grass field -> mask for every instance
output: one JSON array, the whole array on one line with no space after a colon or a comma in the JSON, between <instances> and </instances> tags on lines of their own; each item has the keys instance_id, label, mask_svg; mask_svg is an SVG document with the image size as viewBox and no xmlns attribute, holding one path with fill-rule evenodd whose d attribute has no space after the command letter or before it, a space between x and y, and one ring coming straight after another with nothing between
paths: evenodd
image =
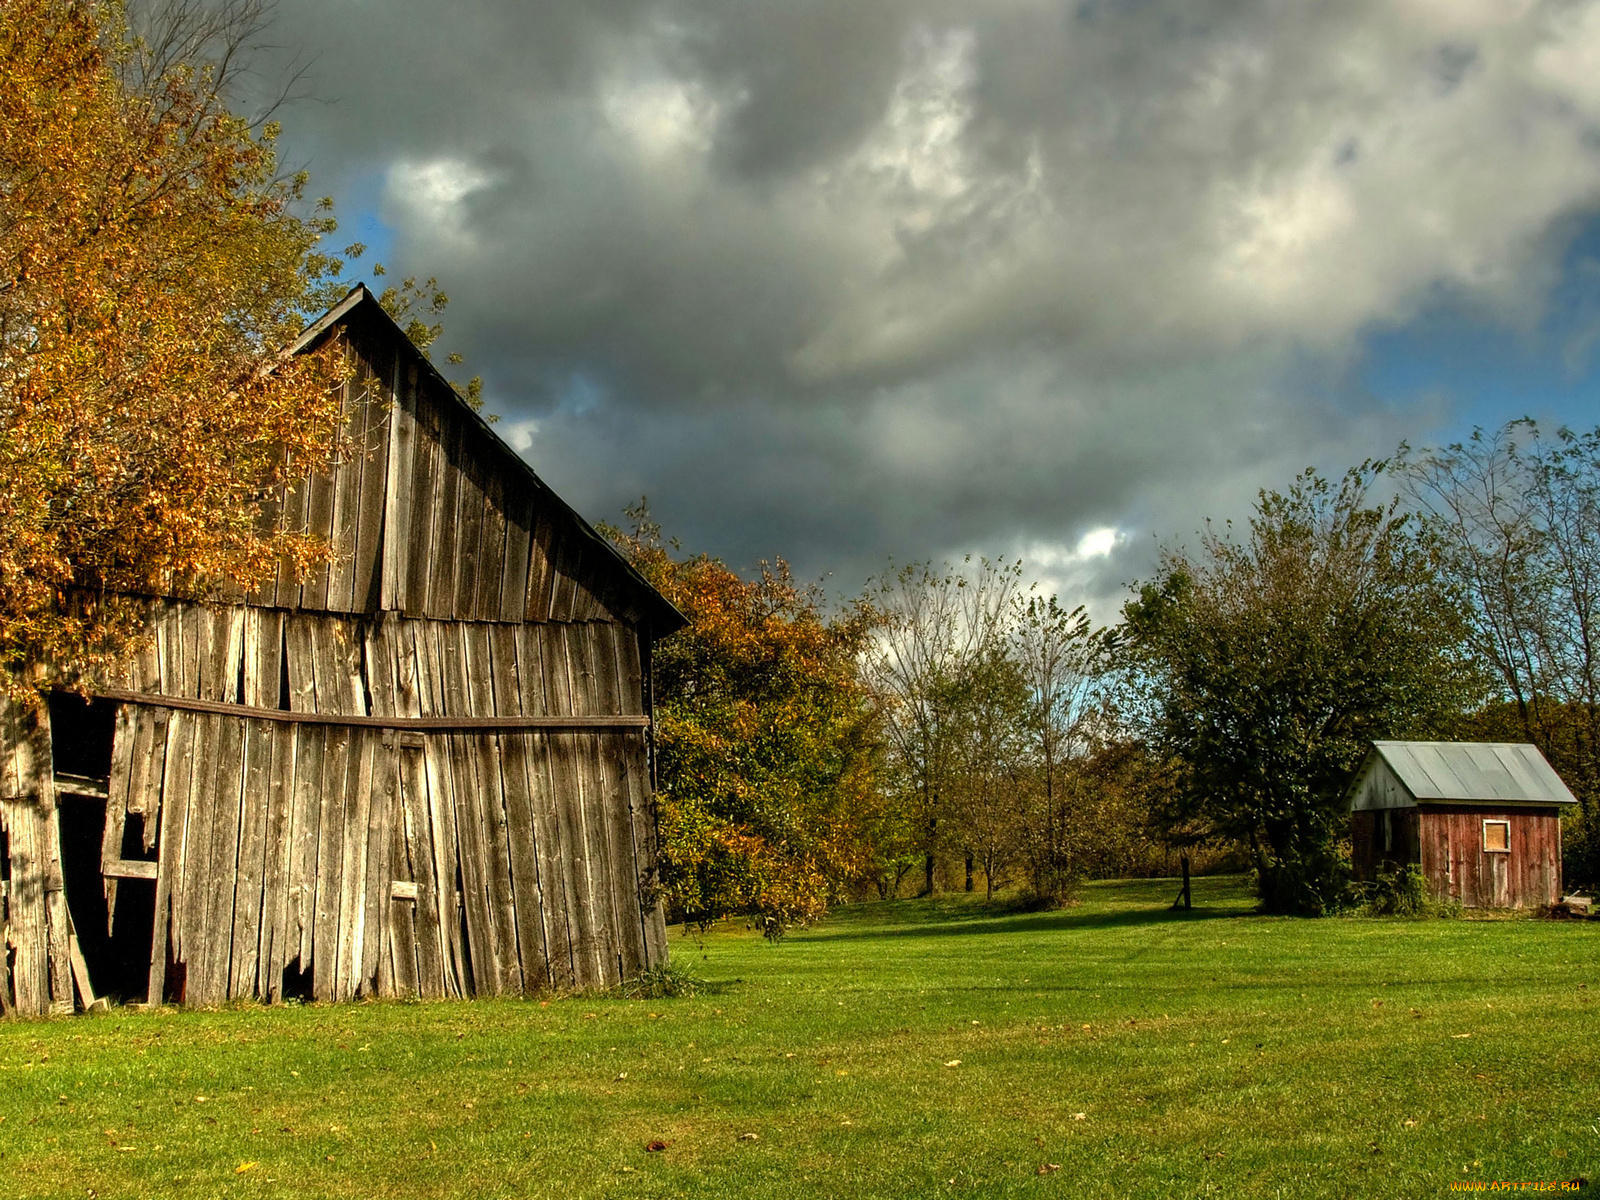
<instances>
[{"instance_id":1,"label":"grass field","mask_svg":"<svg viewBox=\"0 0 1600 1200\"><path fill-rule=\"evenodd\" d=\"M598 998L142 1013L0 1026L0 1182L15 1197L91 1196L923 1197L1100 1196L1418 1197L1448 1194L1453 1181L1600 1178L1600 925L1530 921L1294 920L1254 916L1238 880L1199 879L1194 913L1168 913L1173 883L1093 884L1081 905L1062 912L1006 917L960 899L855 906L775 947L736 925L714 931L702 945L673 933L674 953L708 984L695 998L646 1001Z\"/></svg>"}]
</instances>

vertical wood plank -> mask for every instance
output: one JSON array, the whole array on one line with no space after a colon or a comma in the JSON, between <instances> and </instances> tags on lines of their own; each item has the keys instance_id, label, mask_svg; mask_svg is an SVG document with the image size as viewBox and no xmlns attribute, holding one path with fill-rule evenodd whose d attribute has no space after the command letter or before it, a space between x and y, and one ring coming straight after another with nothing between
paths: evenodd
<instances>
[{"instance_id":1,"label":"vertical wood plank","mask_svg":"<svg viewBox=\"0 0 1600 1200\"><path fill-rule=\"evenodd\" d=\"M596 986L603 982L601 933L595 908L596 892L585 815L579 734L553 731L546 737L550 755L552 788L559 817L565 870L570 874L574 903L570 913L574 983L579 989ZM557 624L538 625L547 702L552 716L577 714L564 629Z\"/></svg>"},{"instance_id":2,"label":"vertical wood plank","mask_svg":"<svg viewBox=\"0 0 1600 1200\"><path fill-rule=\"evenodd\" d=\"M416 365L410 365L407 372L408 390L413 406L413 419L407 422L412 432L410 491L410 518L407 544L400 549L406 558L403 564L405 577L403 610L407 616L422 616L433 612L430 598L431 580L436 565L445 565L445 560L436 557L436 551L441 502L440 491L443 471L438 423L429 399L418 385Z\"/></svg>"},{"instance_id":3,"label":"vertical wood plank","mask_svg":"<svg viewBox=\"0 0 1600 1200\"><path fill-rule=\"evenodd\" d=\"M505 544L506 540L505 489L502 477L488 462L480 464L484 494L483 519L479 548L476 595L472 605L471 619L482 622L499 620L500 602L504 579Z\"/></svg>"},{"instance_id":4,"label":"vertical wood plank","mask_svg":"<svg viewBox=\"0 0 1600 1200\"><path fill-rule=\"evenodd\" d=\"M379 607L385 611L409 610L408 569L411 546L412 487L415 472L414 449L416 434L415 397L416 366L403 363L404 355L396 354L392 373L392 397L388 428L389 439L384 484L384 509L381 550L381 593Z\"/></svg>"},{"instance_id":5,"label":"vertical wood plank","mask_svg":"<svg viewBox=\"0 0 1600 1200\"><path fill-rule=\"evenodd\" d=\"M363 453L354 557L352 612L374 612L380 609L382 596L383 566L380 551L385 519L388 512L389 457L394 410L393 399L393 378L397 357L390 346L373 353L373 372L365 398L363 418Z\"/></svg>"},{"instance_id":6,"label":"vertical wood plank","mask_svg":"<svg viewBox=\"0 0 1600 1200\"><path fill-rule=\"evenodd\" d=\"M349 453L345 450L330 472L320 472L309 479L306 486L307 531L310 536L329 545L332 552L337 553L335 538L335 505L336 481L344 466L343 458ZM313 565L308 571L300 589L300 606L307 609L322 610L327 609L330 583L330 562L324 561ZM347 378L340 386L342 414L348 414L352 382ZM347 340L341 339L340 352L347 368L353 367Z\"/></svg>"},{"instance_id":7,"label":"vertical wood plank","mask_svg":"<svg viewBox=\"0 0 1600 1200\"><path fill-rule=\"evenodd\" d=\"M345 793L352 749L351 730L343 727L328 727L325 731L317 800L317 853L310 880L312 923L310 942L310 961L314 996L321 1001L335 999L335 975L339 949L337 940L343 857L342 846L345 834Z\"/></svg>"},{"instance_id":8,"label":"vertical wood plank","mask_svg":"<svg viewBox=\"0 0 1600 1200\"><path fill-rule=\"evenodd\" d=\"M320 840L319 823L322 770L325 764L325 727L295 726L295 777L292 801L292 839L288 863L286 929L283 965L298 961L301 972L311 967L317 854ZM318 710L315 673L316 643L313 634L315 617L297 614L289 617L286 626L291 710L313 712Z\"/></svg>"},{"instance_id":9,"label":"vertical wood plank","mask_svg":"<svg viewBox=\"0 0 1600 1200\"><path fill-rule=\"evenodd\" d=\"M310 478L296 470L291 460L287 482L281 493L281 508L278 519L284 532L305 536L308 530L309 512ZM277 564L274 602L278 607L293 609L300 606L302 580L288 556L280 556Z\"/></svg>"},{"instance_id":10,"label":"vertical wood plank","mask_svg":"<svg viewBox=\"0 0 1600 1200\"><path fill-rule=\"evenodd\" d=\"M433 852L432 872L437 886L437 907L444 985L447 996L470 995L471 985L463 916L464 904L459 883L459 853L455 824L455 805L452 792L451 747L448 735L428 735L424 747L429 845ZM430 620L417 625L419 680L419 694L425 715L446 715L441 625Z\"/></svg>"},{"instance_id":11,"label":"vertical wood plank","mask_svg":"<svg viewBox=\"0 0 1600 1200\"><path fill-rule=\"evenodd\" d=\"M368 857L367 842L370 825L374 762L379 733L369 729L356 729L351 732L349 770L344 791L344 811L346 824L339 848L340 856L336 864L339 874L333 977L333 995L336 1000L349 1000L356 995L365 944L365 915L363 910L366 890Z\"/></svg>"},{"instance_id":12,"label":"vertical wood plank","mask_svg":"<svg viewBox=\"0 0 1600 1200\"><path fill-rule=\"evenodd\" d=\"M524 990L550 985L550 969L538 860L537 835L530 778L529 739L525 733L508 733L501 735L503 789L510 856L510 880ZM517 638L517 625L497 624L489 629L493 655L494 711L502 715L524 715Z\"/></svg>"},{"instance_id":13,"label":"vertical wood plank","mask_svg":"<svg viewBox=\"0 0 1600 1200\"><path fill-rule=\"evenodd\" d=\"M578 904L570 855L563 840L561 808L552 764L556 751L550 736L542 732L527 734L530 794L535 833L551 983L555 988L575 988L573 916ZM554 711L547 702L539 626L526 624L516 627L519 673L524 713L545 716Z\"/></svg>"},{"instance_id":14,"label":"vertical wood plank","mask_svg":"<svg viewBox=\"0 0 1600 1200\"><path fill-rule=\"evenodd\" d=\"M513 993L523 991L522 973L512 875L511 852L502 763L503 750L499 736L485 733L472 738L477 755L475 806L482 835L487 900L492 926L500 990ZM462 626L468 662L469 705L473 713L493 715L496 711L493 658L489 623L476 623Z\"/></svg>"},{"instance_id":15,"label":"vertical wood plank","mask_svg":"<svg viewBox=\"0 0 1600 1200\"><path fill-rule=\"evenodd\" d=\"M450 734L446 739L462 899L474 995L496 995L502 988L491 901L484 825L478 772L480 759L474 734ZM469 667L462 622L447 624L441 633L442 673L447 710L452 713L471 713L468 686Z\"/></svg>"},{"instance_id":16,"label":"vertical wood plank","mask_svg":"<svg viewBox=\"0 0 1600 1200\"><path fill-rule=\"evenodd\" d=\"M377 993L381 961L386 960L385 944L390 926L391 884L395 877L392 833L397 792L398 746L394 731L368 731L373 753L368 821L365 827L365 867L362 873L356 941L351 960L356 976L356 995L363 996Z\"/></svg>"},{"instance_id":17,"label":"vertical wood plank","mask_svg":"<svg viewBox=\"0 0 1600 1200\"><path fill-rule=\"evenodd\" d=\"M482 466L474 457L478 439L469 431L463 430L459 466L460 488L457 507L456 590L452 613L458 620L471 621L476 613L478 579L482 539L488 503L485 493Z\"/></svg>"},{"instance_id":18,"label":"vertical wood plank","mask_svg":"<svg viewBox=\"0 0 1600 1200\"><path fill-rule=\"evenodd\" d=\"M629 740L638 736L630 731L614 730L594 734L603 802L601 817L605 835L608 874L611 890L611 929L622 981L637 974L645 965L644 933L640 903L638 860L631 819L631 803L626 778L626 753ZM624 708L616 624L594 621L583 627L594 672L598 713L619 716Z\"/></svg>"},{"instance_id":19,"label":"vertical wood plank","mask_svg":"<svg viewBox=\"0 0 1600 1200\"><path fill-rule=\"evenodd\" d=\"M525 617L530 566L533 519L532 491L508 484L505 521L505 547L501 575L502 586L499 601L498 619L505 622L521 622Z\"/></svg>"},{"instance_id":20,"label":"vertical wood plank","mask_svg":"<svg viewBox=\"0 0 1600 1200\"><path fill-rule=\"evenodd\" d=\"M353 340L347 343L355 370L343 393L342 430L343 448L333 474L333 500L330 527L331 557L328 572L327 610L349 613L354 607L357 538L360 509L361 478L366 459L365 420L372 383L372 370L362 346Z\"/></svg>"},{"instance_id":21,"label":"vertical wood plank","mask_svg":"<svg viewBox=\"0 0 1600 1200\"><path fill-rule=\"evenodd\" d=\"M243 794L245 722L237 718L217 717L215 727L218 744L214 791L199 798L202 805L213 808L210 850L204 873L196 883L206 894L201 944L191 958L201 969L204 981L203 997L196 1002L214 1005L228 996L238 875L238 860Z\"/></svg>"},{"instance_id":22,"label":"vertical wood plank","mask_svg":"<svg viewBox=\"0 0 1600 1200\"><path fill-rule=\"evenodd\" d=\"M470 490L460 467L460 420L441 414L437 459L433 549L426 571L428 598L425 611L429 617L449 619L455 615L456 577L459 568L461 525L459 509L463 492Z\"/></svg>"},{"instance_id":23,"label":"vertical wood plank","mask_svg":"<svg viewBox=\"0 0 1600 1200\"><path fill-rule=\"evenodd\" d=\"M551 588L554 575L554 528L548 503L541 504L535 499L534 520L530 533L530 550L529 577L524 616L527 621L540 622L548 620Z\"/></svg>"}]
</instances>

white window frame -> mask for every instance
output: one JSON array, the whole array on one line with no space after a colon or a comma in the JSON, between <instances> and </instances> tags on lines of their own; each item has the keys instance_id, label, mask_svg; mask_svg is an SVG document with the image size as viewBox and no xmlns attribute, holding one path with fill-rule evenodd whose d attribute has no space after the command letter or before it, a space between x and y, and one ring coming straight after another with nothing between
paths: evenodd
<instances>
[{"instance_id":1,"label":"white window frame","mask_svg":"<svg viewBox=\"0 0 1600 1200\"><path fill-rule=\"evenodd\" d=\"M1510 854L1510 821L1506 819L1483 819L1482 848L1485 853ZM1488 831L1491 825L1504 827L1505 833L1505 846L1489 846Z\"/></svg>"}]
</instances>

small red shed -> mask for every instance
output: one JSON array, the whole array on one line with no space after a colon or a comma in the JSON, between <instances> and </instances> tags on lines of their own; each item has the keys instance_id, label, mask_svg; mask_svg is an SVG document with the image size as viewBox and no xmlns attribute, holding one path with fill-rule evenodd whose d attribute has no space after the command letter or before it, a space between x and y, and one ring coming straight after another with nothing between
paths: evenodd
<instances>
[{"instance_id":1,"label":"small red shed","mask_svg":"<svg viewBox=\"0 0 1600 1200\"><path fill-rule=\"evenodd\" d=\"M1475 908L1523 908L1553 904L1561 898L1561 807L1576 804L1575 798L1536 747L1530 744L1376 741L1350 784L1353 866L1358 879L1373 880L1381 866L1408 864L1419 868L1435 896Z\"/></svg>"}]
</instances>

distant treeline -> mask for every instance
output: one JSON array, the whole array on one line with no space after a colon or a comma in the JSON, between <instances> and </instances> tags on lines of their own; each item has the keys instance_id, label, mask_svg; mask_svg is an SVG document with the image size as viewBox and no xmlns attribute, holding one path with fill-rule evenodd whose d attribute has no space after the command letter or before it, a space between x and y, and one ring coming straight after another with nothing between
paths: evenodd
<instances>
[{"instance_id":1,"label":"distant treeline","mask_svg":"<svg viewBox=\"0 0 1600 1200\"><path fill-rule=\"evenodd\" d=\"M715 559L668 544L642 505L608 535L692 623L656 651L658 750L668 899L673 916L688 923L747 913L774 936L845 898L1015 887L1022 903L1062 904L1084 878L1172 874L1185 853L1196 870L1252 868L1265 905L1279 911L1326 912L1351 898L1344 788L1372 739L1407 738L1531 741L1551 760L1581 802L1565 833L1567 886L1600 882L1600 431L1547 434L1525 419L1452 446L1362 464L1335 481L1308 469L1281 490L1262 490L1247 529L1205 527L1191 545L1168 545L1110 628L1024 585L1021 563L918 564L885 573L841 613L776 560L749 581Z\"/></svg>"}]
</instances>

